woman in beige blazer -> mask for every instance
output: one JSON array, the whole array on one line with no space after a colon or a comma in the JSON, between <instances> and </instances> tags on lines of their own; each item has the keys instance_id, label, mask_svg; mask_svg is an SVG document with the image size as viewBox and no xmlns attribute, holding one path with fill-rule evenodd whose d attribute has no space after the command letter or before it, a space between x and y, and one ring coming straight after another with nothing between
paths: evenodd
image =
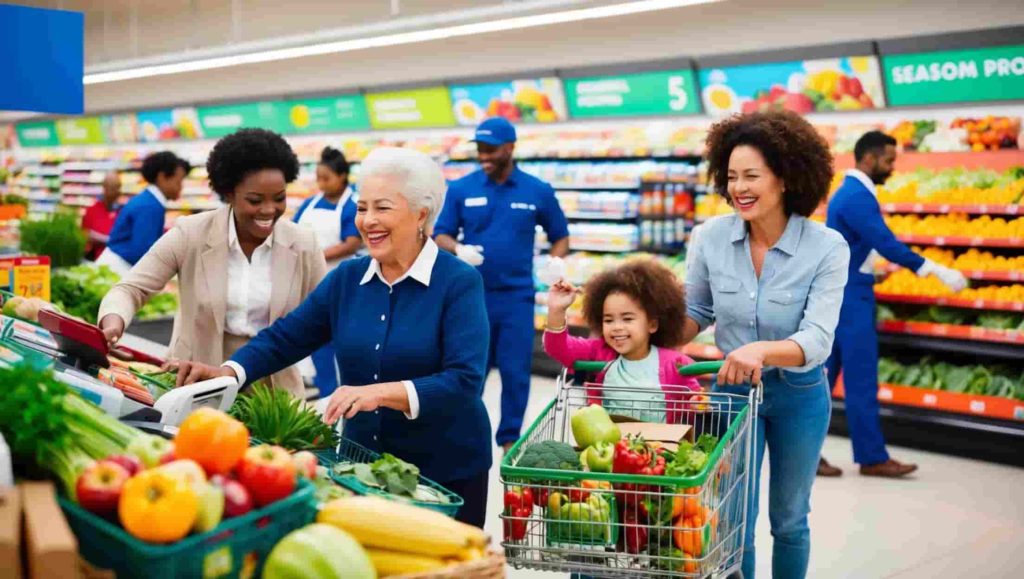
<instances>
[{"instance_id":1,"label":"woman in beige blazer","mask_svg":"<svg viewBox=\"0 0 1024 579\"><path fill-rule=\"evenodd\" d=\"M313 234L282 217L286 209L286 185L298 176L298 160L288 144L278 134L259 129L243 129L222 139L213 147L207 165L211 186L227 204L216 210L180 219L105 297L99 311L100 326L111 343L118 341L140 307L177 275L180 298L169 354L173 358L219 365L260 331L298 306L326 275L326 262ZM290 367L270 377L272 385L304 398L303 381L296 367Z\"/></svg>"}]
</instances>

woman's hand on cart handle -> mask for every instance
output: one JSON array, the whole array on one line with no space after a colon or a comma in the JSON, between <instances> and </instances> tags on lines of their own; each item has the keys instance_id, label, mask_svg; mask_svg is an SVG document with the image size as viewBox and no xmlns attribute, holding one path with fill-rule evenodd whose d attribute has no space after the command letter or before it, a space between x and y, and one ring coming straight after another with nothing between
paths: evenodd
<instances>
[{"instance_id":1,"label":"woman's hand on cart handle","mask_svg":"<svg viewBox=\"0 0 1024 579\"><path fill-rule=\"evenodd\" d=\"M717 381L719 385L751 384L755 385L761 383L761 372L764 365L766 353L761 342L755 342L743 346L734 350L727 355L717 377Z\"/></svg>"},{"instance_id":2,"label":"woman's hand on cart handle","mask_svg":"<svg viewBox=\"0 0 1024 579\"><path fill-rule=\"evenodd\" d=\"M330 401L324 415L324 421L328 424L335 424L340 418L351 419L361 412L374 412L381 408L387 408L404 413L409 417L411 409L410 395L405 384L401 382L388 382L354 387L350 386L343 386L337 389L331 396Z\"/></svg>"},{"instance_id":3,"label":"woman's hand on cart handle","mask_svg":"<svg viewBox=\"0 0 1024 579\"><path fill-rule=\"evenodd\" d=\"M197 362L193 362L181 360L173 360L164 364L162 368L165 371L176 371L176 387L180 387L202 381L222 377L231 377L237 379L237 375L230 367L222 366L213 366Z\"/></svg>"},{"instance_id":4,"label":"woman's hand on cart handle","mask_svg":"<svg viewBox=\"0 0 1024 579\"><path fill-rule=\"evenodd\" d=\"M115 345L121 338L125 330L125 323L121 316L114 314L108 314L99 322L99 327L103 334L109 346Z\"/></svg>"}]
</instances>

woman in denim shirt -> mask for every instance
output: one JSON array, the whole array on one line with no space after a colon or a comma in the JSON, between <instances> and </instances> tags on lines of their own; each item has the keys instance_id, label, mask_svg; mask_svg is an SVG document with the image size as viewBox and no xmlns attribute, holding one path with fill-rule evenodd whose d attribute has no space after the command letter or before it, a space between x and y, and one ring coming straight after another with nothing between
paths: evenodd
<instances>
[{"instance_id":1,"label":"woman in denim shirt","mask_svg":"<svg viewBox=\"0 0 1024 579\"><path fill-rule=\"evenodd\" d=\"M716 190L737 210L734 214L713 219L695 230L687 257L686 299L688 307L687 340L715 322L716 345L727 355L716 380L723 390L764 382L764 400L755 423L757 465L749 505L742 570L747 579L755 577L754 534L758 509L758 483L765 447L769 449L769 513L773 538L772 577L784 579L805 578L810 550L808 521L811 488L830 417L831 401L823 366L830 353L847 277L849 248L838 233L807 219L827 196L832 176L832 159L828 146L811 125L792 112L771 112L734 117L714 125L707 139L708 168Z\"/></svg>"}]
</instances>

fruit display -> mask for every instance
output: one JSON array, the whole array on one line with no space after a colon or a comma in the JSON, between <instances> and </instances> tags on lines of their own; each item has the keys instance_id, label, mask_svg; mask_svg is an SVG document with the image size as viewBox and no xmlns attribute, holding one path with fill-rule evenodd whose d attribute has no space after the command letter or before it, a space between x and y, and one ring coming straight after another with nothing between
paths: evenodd
<instances>
[{"instance_id":1,"label":"fruit display","mask_svg":"<svg viewBox=\"0 0 1024 579\"><path fill-rule=\"evenodd\" d=\"M1013 219L984 215L976 217L953 213L941 215L889 215L885 220L891 230L898 235L910 235L940 237L968 237L984 239L1024 240L1024 217Z\"/></svg>"},{"instance_id":2,"label":"fruit display","mask_svg":"<svg viewBox=\"0 0 1024 579\"><path fill-rule=\"evenodd\" d=\"M1017 368L1006 366L975 365L971 366L956 365L936 360L930 357L923 358L916 364L903 364L895 360L883 357L879 361L879 382L884 383L965 394L1000 397L1024 401L1024 374Z\"/></svg>"},{"instance_id":3,"label":"fruit display","mask_svg":"<svg viewBox=\"0 0 1024 579\"><path fill-rule=\"evenodd\" d=\"M947 169L942 171L920 170L913 172L896 174L877 190L880 204L899 203L967 204L979 205L1010 205L1020 203L1024 190L1024 169L1013 169L1002 173L985 169L974 170L954 169Z\"/></svg>"},{"instance_id":4,"label":"fruit display","mask_svg":"<svg viewBox=\"0 0 1024 579\"><path fill-rule=\"evenodd\" d=\"M909 151L916 150L927 136L935 132L938 124L936 120L918 120L914 121L906 120L899 123L888 131L888 134L897 140L897 145L903 149Z\"/></svg>"},{"instance_id":5,"label":"fruit display","mask_svg":"<svg viewBox=\"0 0 1024 579\"><path fill-rule=\"evenodd\" d=\"M972 248L958 254L952 250L936 247L912 247L914 251L924 257L942 265L965 272L1024 272L1024 255L1012 256L995 255L991 252ZM879 260L878 267L882 270L886 269L888 262L884 260Z\"/></svg>"},{"instance_id":6,"label":"fruit display","mask_svg":"<svg viewBox=\"0 0 1024 579\"><path fill-rule=\"evenodd\" d=\"M1017 149L1019 136L1021 128L1021 118L995 117L991 115L983 118L956 118L950 126L955 129L962 128L967 131L967 142L973 151L997 150L1002 149Z\"/></svg>"},{"instance_id":7,"label":"fruit display","mask_svg":"<svg viewBox=\"0 0 1024 579\"><path fill-rule=\"evenodd\" d=\"M977 288L967 288L958 292L954 292L933 276L922 278L910 271L902 269L891 274L882 282L875 286L876 293L886 295L928 297L932 298L945 297L967 300L987 300L1005 302L1024 303L1024 285L1020 284L1004 285L994 285Z\"/></svg>"}]
</instances>

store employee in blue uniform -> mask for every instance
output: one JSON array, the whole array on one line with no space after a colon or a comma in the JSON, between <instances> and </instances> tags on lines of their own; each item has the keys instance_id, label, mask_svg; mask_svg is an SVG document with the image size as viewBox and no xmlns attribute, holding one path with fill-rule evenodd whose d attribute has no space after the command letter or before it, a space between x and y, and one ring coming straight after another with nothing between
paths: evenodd
<instances>
[{"instance_id":1,"label":"store employee in blue uniform","mask_svg":"<svg viewBox=\"0 0 1024 579\"><path fill-rule=\"evenodd\" d=\"M550 185L520 170L512 160L517 134L512 124L503 118L490 118L480 124L475 133L480 169L450 184L444 207L434 231L439 246L478 268L483 277L491 334L489 368L498 367L502 383L501 417L495 440L507 450L518 439L528 401L534 336L534 296L533 263L536 228L539 224L545 231L550 242L552 256L563 257L569 252L569 235L567 221Z\"/></svg>"},{"instance_id":2,"label":"store employee in blue uniform","mask_svg":"<svg viewBox=\"0 0 1024 579\"><path fill-rule=\"evenodd\" d=\"M838 231L848 242L851 254L848 278L832 353L827 364L829 379L833 387L842 370L845 393L845 405L855 460L862 475L894 478L906 476L917 469L916 465L897 462L889 457L880 425L878 398L878 338L875 324L874 263L878 255L923 277L933 275L956 292L966 287L966 280L961 273L923 258L897 239L884 221L877 197L876 185L883 184L892 173L896 157L896 140L880 131L871 131L862 136L855 145L856 168L848 171L844 181L828 204L827 226ZM817 473L823 476L839 476L842 472L822 458Z\"/></svg>"},{"instance_id":3,"label":"store employee in blue uniform","mask_svg":"<svg viewBox=\"0 0 1024 579\"><path fill-rule=\"evenodd\" d=\"M192 168L188 162L168 150L152 154L144 159L141 169L142 175L149 185L133 198L121 209L110 233L107 247L96 260L96 265L106 265L113 271L123 276L142 258L164 233L166 202L179 199L183 188L183 181Z\"/></svg>"}]
</instances>

